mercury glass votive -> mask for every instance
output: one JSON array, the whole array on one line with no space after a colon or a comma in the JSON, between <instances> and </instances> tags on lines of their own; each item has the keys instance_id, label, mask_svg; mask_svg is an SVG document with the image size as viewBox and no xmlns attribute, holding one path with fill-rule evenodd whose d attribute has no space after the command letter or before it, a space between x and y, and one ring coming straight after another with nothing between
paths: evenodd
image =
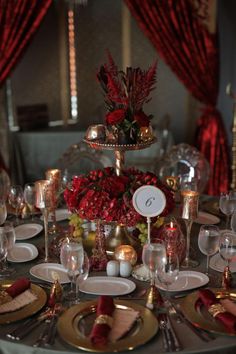
<instances>
[{"instance_id":1,"label":"mercury glass votive","mask_svg":"<svg viewBox=\"0 0 236 354\"><path fill-rule=\"evenodd\" d=\"M135 265L137 261L137 253L133 247L129 245L121 245L117 247L114 252L114 258L119 261L123 260L128 261L132 264L130 265Z\"/></svg>"},{"instance_id":2,"label":"mercury glass votive","mask_svg":"<svg viewBox=\"0 0 236 354\"><path fill-rule=\"evenodd\" d=\"M197 267L199 264L199 262L190 258L190 237L192 225L193 221L197 218L198 214L198 209L199 193L195 191L189 190L185 190L181 191L181 215L185 223L186 227L186 255L184 260L181 265L182 268Z\"/></svg>"},{"instance_id":3,"label":"mercury glass votive","mask_svg":"<svg viewBox=\"0 0 236 354\"><path fill-rule=\"evenodd\" d=\"M58 230L58 226L56 222L56 210L58 203L59 198L61 190L61 176L62 174L60 169L48 169L45 174L47 180L50 180L54 185L55 194L54 197L55 202L51 209L52 215L52 225L49 231L49 233L55 234Z\"/></svg>"}]
</instances>

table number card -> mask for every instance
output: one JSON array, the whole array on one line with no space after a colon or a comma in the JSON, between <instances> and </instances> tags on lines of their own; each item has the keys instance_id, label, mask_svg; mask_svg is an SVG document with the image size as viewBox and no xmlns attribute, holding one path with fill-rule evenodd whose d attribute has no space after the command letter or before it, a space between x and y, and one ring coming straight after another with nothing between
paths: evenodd
<instances>
[{"instance_id":1,"label":"table number card","mask_svg":"<svg viewBox=\"0 0 236 354\"><path fill-rule=\"evenodd\" d=\"M150 229L151 217L153 217L157 216L161 214L165 208L166 204L166 199L164 193L158 188L154 186L146 185L137 189L134 194L132 199L133 205L136 211L141 215L147 218L148 228L148 242L150 242Z\"/></svg>"}]
</instances>

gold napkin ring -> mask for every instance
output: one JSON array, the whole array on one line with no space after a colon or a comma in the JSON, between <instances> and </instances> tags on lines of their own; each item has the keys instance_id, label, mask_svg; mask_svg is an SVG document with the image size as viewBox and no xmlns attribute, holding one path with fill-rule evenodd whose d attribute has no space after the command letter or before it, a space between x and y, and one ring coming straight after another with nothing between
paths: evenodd
<instances>
[{"instance_id":1,"label":"gold napkin ring","mask_svg":"<svg viewBox=\"0 0 236 354\"><path fill-rule=\"evenodd\" d=\"M95 324L105 324L109 326L111 328L112 328L113 322L113 318L111 316L107 315L102 315L102 314L98 316L95 320Z\"/></svg>"},{"instance_id":2,"label":"gold napkin ring","mask_svg":"<svg viewBox=\"0 0 236 354\"><path fill-rule=\"evenodd\" d=\"M218 314L226 312L225 308L219 303L215 303L217 304L213 304L208 308L208 312L214 317L216 317Z\"/></svg>"}]
</instances>

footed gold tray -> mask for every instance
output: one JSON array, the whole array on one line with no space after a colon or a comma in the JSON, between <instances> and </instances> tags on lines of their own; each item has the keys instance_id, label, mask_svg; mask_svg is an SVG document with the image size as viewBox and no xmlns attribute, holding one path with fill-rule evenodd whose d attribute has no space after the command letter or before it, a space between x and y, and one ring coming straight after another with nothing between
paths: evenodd
<instances>
[{"instance_id":1,"label":"footed gold tray","mask_svg":"<svg viewBox=\"0 0 236 354\"><path fill-rule=\"evenodd\" d=\"M151 311L144 307L130 301L118 300L114 301L117 308L125 310L128 309L133 309L139 312L139 317L130 331L123 337L115 343L109 343L105 346L101 347L97 347L92 344L89 338L90 333L94 322L96 309L97 300L93 301L90 301L76 305L70 308L59 318L58 325L58 332L64 341L75 347L86 351L95 352L114 352L128 350L132 350L139 346L144 344L150 340L158 331L158 321Z\"/></svg>"}]
</instances>

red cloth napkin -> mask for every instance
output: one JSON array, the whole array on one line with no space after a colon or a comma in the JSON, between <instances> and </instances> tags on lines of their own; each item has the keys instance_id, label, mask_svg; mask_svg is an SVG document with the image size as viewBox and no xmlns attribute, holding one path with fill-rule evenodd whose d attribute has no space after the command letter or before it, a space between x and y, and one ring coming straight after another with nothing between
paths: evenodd
<instances>
[{"instance_id":1,"label":"red cloth napkin","mask_svg":"<svg viewBox=\"0 0 236 354\"><path fill-rule=\"evenodd\" d=\"M108 340L108 336L111 329L111 328L108 324L104 323L94 323L90 336L90 339L94 345L104 345L106 344ZM111 317L115 308L114 302L112 297L106 296L105 295L99 297L96 312L96 318L97 320L100 315L107 315Z\"/></svg>"},{"instance_id":2,"label":"red cloth napkin","mask_svg":"<svg viewBox=\"0 0 236 354\"><path fill-rule=\"evenodd\" d=\"M25 278L21 278L17 280L11 285L11 286L6 289L6 292L13 298L17 296L23 292L27 289L29 288L31 283L29 279Z\"/></svg>"},{"instance_id":3,"label":"red cloth napkin","mask_svg":"<svg viewBox=\"0 0 236 354\"><path fill-rule=\"evenodd\" d=\"M220 302L212 291L208 289L202 289L198 291L199 295L198 299L196 303L196 307L199 307L200 305L204 305L208 310L212 305L216 304L220 304ZM216 315L215 318L221 322L230 333L236 333L236 315L235 317L232 313L225 311L227 312L221 312Z\"/></svg>"}]
</instances>

